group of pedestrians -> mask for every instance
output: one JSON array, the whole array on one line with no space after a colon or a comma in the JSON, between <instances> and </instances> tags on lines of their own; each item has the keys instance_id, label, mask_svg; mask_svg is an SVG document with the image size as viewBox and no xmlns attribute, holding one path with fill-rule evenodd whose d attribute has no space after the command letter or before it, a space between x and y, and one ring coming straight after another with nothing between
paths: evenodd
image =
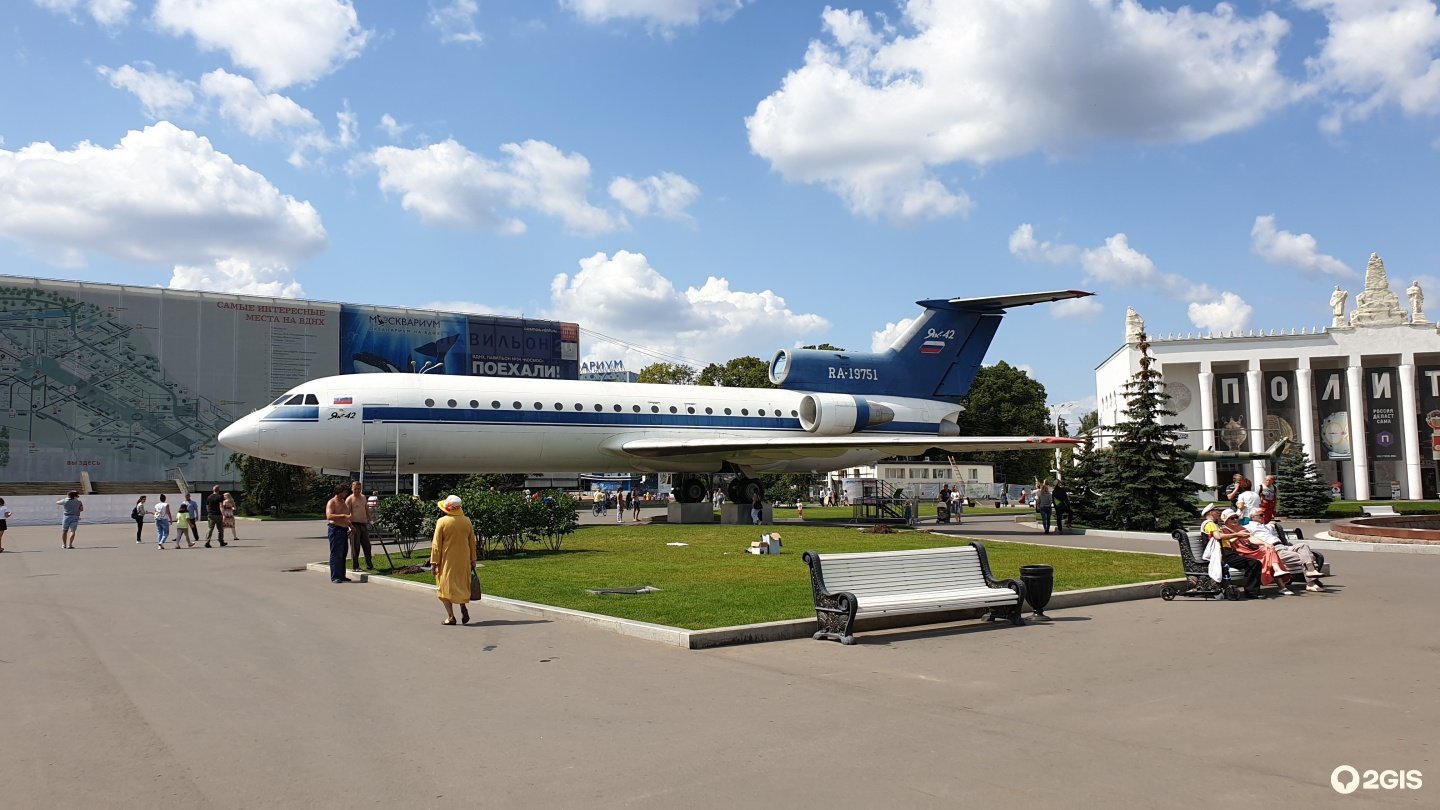
<instances>
[{"instance_id":1,"label":"group of pedestrians","mask_svg":"<svg viewBox=\"0 0 1440 810\"><path fill-rule=\"evenodd\" d=\"M325 504L331 583L351 582L344 568L347 547L349 550L353 569L360 570L360 559L363 553L366 568L373 568L372 545L368 529L373 511L378 504L378 493L374 492L367 496L358 480L349 486L337 485L332 496Z\"/></svg>"},{"instance_id":2,"label":"group of pedestrians","mask_svg":"<svg viewBox=\"0 0 1440 810\"><path fill-rule=\"evenodd\" d=\"M199 542L198 523L201 518L201 508L191 493L185 493L174 509L162 492L152 508L148 503L148 496L140 495L133 507L130 516L136 525L136 544L142 543L146 516L152 517L155 530L157 549L163 550L172 537L176 549L180 548L182 540L191 548ZM208 525L203 547L211 549L213 540L217 539L221 547L228 546L225 537L228 530L232 540L238 540L235 531L236 502L231 493L222 493L218 484L205 499L204 517ZM70 500L79 502L78 493L71 491ZM74 531L70 530L70 544L65 547L73 547Z\"/></svg>"}]
</instances>

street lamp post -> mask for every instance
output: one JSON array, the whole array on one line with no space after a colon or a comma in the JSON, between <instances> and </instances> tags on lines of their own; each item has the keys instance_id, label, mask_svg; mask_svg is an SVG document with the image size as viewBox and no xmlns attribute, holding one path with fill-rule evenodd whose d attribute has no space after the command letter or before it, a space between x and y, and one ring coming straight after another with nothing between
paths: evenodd
<instances>
[{"instance_id":1,"label":"street lamp post","mask_svg":"<svg viewBox=\"0 0 1440 810\"><path fill-rule=\"evenodd\" d=\"M1060 437L1060 425L1059 427L1060 416L1070 413L1079 403L1074 401L1070 401L1049 406L1054 424L1056 437ZM1055 450L1055 467L1057 479L1061 476L1061 450L1058 445Z\"/></svg>"}]
</instances>

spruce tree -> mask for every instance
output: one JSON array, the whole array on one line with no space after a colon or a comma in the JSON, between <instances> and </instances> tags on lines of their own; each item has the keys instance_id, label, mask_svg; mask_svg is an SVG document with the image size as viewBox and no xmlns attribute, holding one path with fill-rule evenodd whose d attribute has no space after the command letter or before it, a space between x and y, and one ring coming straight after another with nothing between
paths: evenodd
<instances>
[{"instance_id":1,"label":"spruce tree","mask_svg":"<svg viewBox=\"0 0 1440 810\"><path fill-rule=\"evenodd\" d=\"M1315 518L1323 516L1333 496L1329 485L1320 476L1317 468L1302 448L1297 446L1292 448L1279 459L1276 470L1277 510L1283 516L1295 518Z\"/></svg>"},{"instance_id":2,"label":"spruce tree","mask_svg":"<svg viewBox=\"0 0 1440 810\"><path fill-rule=\"evenodd\" d=\"M1098 466L1102 464L1105 452L1094 447L1093 430L1077 436L1083 443L1074 449L1074 465L1065 468L1064 481L1069 491L1070 500L1075 519L1079 524L1099 526L1100 516L1096 507L1095 486L1099 471Z\"/></svg>"},{"instance_id":3,"label":"spruce tree","mask_svg":"<svg viewBox=\"0 0 1440 810\"><path fill-rule=\"evenodd\" d=\"M1123 420L1115 426L1111 444L1097 461L1095 480L1090 484L1096 493L1094 499L1096 525L1133 531L1171 531L1195 520L1195 494L1203 487L1186 477L1193 463L1177 454L1183 430L1181 425L1163 421L1178 415L1168 408L1169 395L1165 393L1161 373L1152 369L1147 336L1139 335L1140 369L1125 386L1127 404Z\"/></svg>"}]
</instances>

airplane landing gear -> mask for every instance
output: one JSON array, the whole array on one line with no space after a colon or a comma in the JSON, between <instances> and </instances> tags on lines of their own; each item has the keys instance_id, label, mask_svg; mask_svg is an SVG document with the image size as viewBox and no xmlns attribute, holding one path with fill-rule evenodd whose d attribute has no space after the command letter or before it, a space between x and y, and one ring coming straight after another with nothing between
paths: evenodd
<instances>
[{"instance_id":1,"label":"airplane landing gear","mask_svg":"<svg viewBox=\"0 0 1440 810\"><path fill-rule=\"evenodd\" d=\"M675 490L677 500L682 503L698 503L703 501L708 493L708 487L704 479L697 477L686 477L681 479Z\"/></svg>"},{"instance_id":2,"label":"airplane landing gear","mask_svg":"<svg viewBox=\"0 0 1440 810\"><path fill-rule=\"evenodd\" d=\"M764 487L758 480L741 475L737 475L727 486L726 497L733 503L752 504L756 495L760 496L763 501Z\"/></svg>"}]
</instances>

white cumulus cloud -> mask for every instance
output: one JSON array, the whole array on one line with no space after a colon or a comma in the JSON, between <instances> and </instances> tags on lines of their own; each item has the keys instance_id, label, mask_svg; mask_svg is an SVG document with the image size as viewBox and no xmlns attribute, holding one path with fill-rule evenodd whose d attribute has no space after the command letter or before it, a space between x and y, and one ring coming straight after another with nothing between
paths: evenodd
<instances>
[{"instance_id":1,"label":"white cumulus cloud","mask_svg":"<svg viewBox=\"0 0 1440 810\"><path fill-rule=\"evenodd\" d=\"M747 0L561 0L562 5L585 22L600 23L616 20L631 20L641 22L663 31L685 26L694 26L706 19L725 20L741 8Z\"/></svg>"},{"instance_id":2,"label":"white cumulus cloud","mask_svg":"<svg viewBox=\"0 0 1440 810\"><path fill-rule=\"evenodd\" d=\"M410 128L411 124L400 124L390 113L383 113L377 126L386 136L390 141L398 141L405 133Z\"/></svg>"},{"instance_id":3,"label":"white cumulus cloud","mask_svg":"<svg viewBox=\"0 0 1440 810\"><path fill-rule=\"evenodd\" d=\"M1103 305L1093 297L1087 297L1062 300L1054 303L1049 306L1051 317L1057 319L1093 319L1103 311Z\"/></svg>"},{"instance_id":4,"label":"white cumulus cloud","mask_svg":"<svg viewBox=\"0 0 1440 810\"><path fill-rule=\"evenodd\" d=\"M108 148L84 142L66 151L40 141L11 152L0 148L0 238L9 239L50 260L74 266L82 265L88 254L97 253L136 263L180 265L176 275L184 279L204 273L242 275L242 269L260 282L285 284L282 277L289 267L323 249L327 237L319 215L310 204L281 193L266 178L217 151L207 139L163 121L142 130L129 132L117 145Z\"/></svg>"},{"instance_id":5,"label":"white cumulus cloud","mask_svg":"<svg viewBox=\"0 0 1440 810\"><path fill-rule=\"evenodd\" d=\"M1299 234L1277 229L1274 215L1256 216L1251 233L1253 251L1271 263L1297 268L1307 275L1332 276L1340 278L1354 278L1359 274L1334 257L1319 252L1316 239L1308 233Z\"/></svg>"},{"instance_id":6,"label":"white cumulus cloud","mask_svg":"<svg viewBox=\"0 0 1440 810\"><path fill-rule=\"evenodd\" d=\"M219 259L204 266L178 265L174 267L169 287L177 289L216 291L250 295L287 298L299 298L304 296L303 287L293 277L291 270L284 265L258 266L245 259Z\"/></svg>"},{"instance_id":7,"label":"white cumulus cloud","mask_svg":"<svg viewBox=\"0 0 1440 810\"><path fill-rule=\"evenodd\" d=\"M438 4L431 0L428 18L430 25L440 31L441 42L475 45L483 44L483 37L478 31L475 19L479 11L477 0L452 0Z\"/></svg>"},{"instance_id":8,"label":"white cumulus cloud","mask_svg":"<svg viewBox=\"0 0 1440 810\"><path fill-rule=\"evenodd\" d=\"M1434 115L1440 112L1440 15L1433 0L1296 0L1297 7L1321 13L1328 21L1328 31L1319 53L1306 61L1312 77L1312 88L1327 97L1331 110L1321 121L1322 130L1337 134L1347 123L1365 120L1377 110L1392 104L1408 115Z\"/></svg>"},{"instance_id":9,"label":"white cumulus cloud","mask_svg":"<svg viewBox=\"0 0 1440 810\"><path fill-rule=\"evenodd\" d=\"M140 62L134 65L128 64L113 69L105 66L97 67L97 72L108 80L113 87L126 90L136 96L152 121L188 111L195 103L195 83L181 78L170 72L158 73L150 63Z\"/></svg>"},{"instance_id":10,"label":"white cumulus cloud","mask_svg":"<svg viewBox=\"0 0 1440 810\"><path fill-rule=\"evenodd\" d=\"M327 75L362 52L372 33L361 27L351 0L156 0L152 20L158 29L175 36L191 36L203 50L223 50L235 65L254 73L262 87L268 90L309 83Z\"/></svg>"},{"instance_id":11,"label":"white cumulus cloud","mask_svg":"<svg viewBox=\"0 0 1440 810\"><path fill-rule=\"evenodd\" d=\"M856 214L907 221L966 213L973 203L942 171L956 162L981 165L1038 151L1059 155L1104 142L1176 143L1197 141L1251 126L1295 97L1296 89L1277 71L1277 48L1289 25L1270 11L1248 18L1222 2L1212 11L1148 9L1133 0L971 0L965 3L903 0L899 24L874 24L861 12L827 7L822 14L824 37L811 42L801 65L746 120L751 149L790 181L823 184L843 198Z\"/></svg>"},{"instance_id":12,"label":"white cumulus cloud","mask_svg":"<svg viewBox=\"0 0 1440 810\"><path fill-rule=\"evenodd\" d=\"M830 326L822 316L793 312L783 297L770 290L751 292L732 289L728 280L710 276L703 285L682 290L652 267L643 254L621 250L611 256L602 252L580 260L578 273L556 275L551 284L550 318L582 322L587 329L643 346L657 348L702 362L724 362L736 356L750 354L767 359L775 349L812 336ZM652 357L637 355L625 358L635 371L656 359ZM614 354L594 353L594 359L614 359Z\"/></svg>"},{"instance_id":13,"label":"white cumulus cloud","mask_svg":"<svg viewBox=\"0 0 1440 810\"><path fill-rule=\"evenodd\" d=\"M77 13L83 9L95 22L106 28L113 28L128 22L128 18L134 7L132 0L33 0L37 6L55 12L65 14L73 20L77 20Z\"/></svg>"},{"instance_id":14,"label":"white cumulus cloud","mask_svg":"<svg viewBox=\"0 0 1440 810\"><path fill-rule=\"evenodd\" d=\"M526 223L513 213L516 209L533 211L562 221L568 230L582 234L606 233L628 226L625 218L588 202L591 174L588 159L576 153L566 154L547 142L532 140L501 145L502 160L493 160L474 153L452 139L422 148L381 147L368 154L364 160L378 169L380 190L400 194L403 209L415 212L425 223L517 234L526 231Z\"/></svg>"},{"instance_id":15,"label":"white cumulus cloud","mask_svg":"<svg viewBox=\"0 0 1440 810\"><path fill-rule=\"evenodd\" d=\"M915 323L915 318L904 318L897 322L889 322L880 330L872 333L870 352L882 352L894 346L898 340L905 336L910 328Z\"/></svg>"},{"instance_id":16,"label":"white cumulus cloud","mask_svg":"<svg viewBox=\"0 0 1440 810\"><path fill-rule=\"evenodd\" d=\"M1206 284L1193 281L1181 275L1162 272L1149 256L1131 246L1126 234L1118 233L1106 238L1101 246L1089 249L1067 244L1036 243L1031 225L1025 223L1012 232L1009 242L1011 254L1025 260L1059 264L1078 263L1088 281L1097 282L1122 290L1147 289L1187 303L1189 316L1196 327L1214 329L1217 323L1247 324L1253 309L1237 295L1229 292L1218 293ZM1101 311L1100 303L1087 298L1058 302L1051 307L1053 317L1092 317Z\"/></svg>"},{"instance_id":17,"label":"white cumulus cloud","mask_svg":"<svg viewBox=\"0 0 1440 810\"><path fill-rule=\"evenodd\" d=\"M1238 295L1227 291L1214 300L1193 302L1188 305L1187 313L1193 324L1200 329L1220 333L1243 330L1249 323L1254 309Z\"/></svg>"},{"instance_id":18,"label":"white cumulus cloud","mask_svg":"<svg viewBox=\"0 0 1440 810\"><path fill-rule=\"evenodd\" d=\"M621 204L625 209L638 216L647 216L652 213L668 219L684 219L688 217L686 210L699 196L699 188L680 174L665 172L657 176L650 176L638 181L628 177L617 177L611 183L608 190L611 197Z\"/></svg>"}]
</instances>

